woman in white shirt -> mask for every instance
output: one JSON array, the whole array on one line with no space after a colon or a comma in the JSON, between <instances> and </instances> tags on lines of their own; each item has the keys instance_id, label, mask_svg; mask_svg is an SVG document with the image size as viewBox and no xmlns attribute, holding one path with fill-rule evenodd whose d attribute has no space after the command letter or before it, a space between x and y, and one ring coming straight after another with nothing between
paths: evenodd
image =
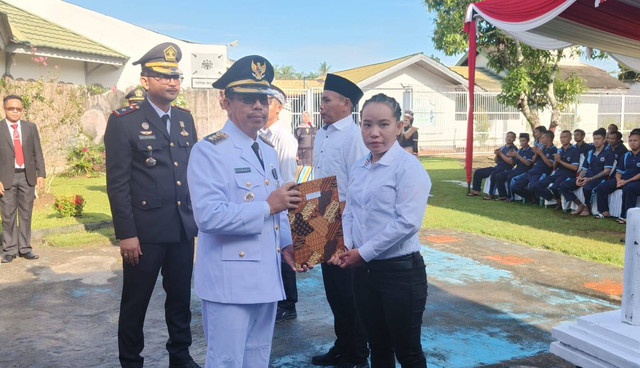
<instances>
[{"instance_id":1,"label":"woman in white shirt","mask_svg":"<svg viewBox=\"0 0 640 368\"><path fill-rule=\"evenodd\" d=\"M343 216L344 238L348 251L332 258L329 263L345 268L354 266L353 287L356 307L365 329L370 347L372 367L395 368L395 357L403 367L427 367L420 340L422 319L427 295L427 282L424 261L419 252L420 246L417 233L421 226L431 186L430 178L418 159L400 147L395 139L403 126L400 107L396 100L383 94L378 94L365 102L361 114L361 134L369 154L357 161L353 168L349 183L346 206Z\"/></svg>"}]
</instances>

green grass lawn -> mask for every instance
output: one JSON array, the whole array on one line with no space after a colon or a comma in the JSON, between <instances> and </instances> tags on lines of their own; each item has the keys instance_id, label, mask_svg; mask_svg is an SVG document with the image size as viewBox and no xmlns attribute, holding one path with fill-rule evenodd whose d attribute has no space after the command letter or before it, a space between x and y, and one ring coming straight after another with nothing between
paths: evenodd
<instances>
[{"instance_id":1,"label":"green grass lawn","mask_svg":"<svg viewBox=\"0 0 640 368\"><path fill-rule=\"evenodd\" d=\"M518 202L508 203L484 200L480 197L467 197L466 178L461 160L445 158L428 157L420 159L432 179L432 196L429 200L423 224L426 227L459 230L493 237L538 248L544 248L590 260L621 266L623 265L624 243L619 242L624 235L625 227L608 219L596 220L592 217L583 218L535 205L524 205ZM448 180L464 182L464 186Z\"/></svg>"},{"instance_id":2,"label":"green grass lawn","mask_svg":"<svg viewBox=\"0 0 640 368\"><path fill-rule=\"evenodd\" d=\"M70 247L82 245L83 246L95 246L109 244L115 245L116 243L115 235L112 226L90 231L84 231L68 233L46 235L43 240L45 245L56 247Z\"/></svg>"},{"instance_id":3,"label":"green grass lawn","mask_svg":"<svg viewBox=\"0 0 640 368\"><path fill-rule=\"evenodd\" d=\"M92 223L111 220L111 216L109 204L106 192L106 180L104 175L99 177L89 178L80 176L76 177L59 176L54 178L51 187L51 193L40 199L36 199L32 221L32 228L35 229L58 227L70 225ZM71 217L61 218L53 208L53 201L55 196L64 195L73 195L78 194L83 196L86 202L84 208L82 217Z\"/></svg>"}]
</instances>

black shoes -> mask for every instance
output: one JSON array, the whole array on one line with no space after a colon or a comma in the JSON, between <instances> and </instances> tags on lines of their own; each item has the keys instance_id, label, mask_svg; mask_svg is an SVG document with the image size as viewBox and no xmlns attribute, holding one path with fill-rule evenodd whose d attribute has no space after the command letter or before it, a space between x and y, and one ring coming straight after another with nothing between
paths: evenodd
<instances>
[{"instance_id":1,"label":"black shoes","mask_svg":"<svg viewBox=\"0 0 640 368\"><path fill-rule=\"evenodd\" d=\"M292 310L288 309L278 308L277 310L276 317L275 321L278 322L297 318L297 313L295 309Z\"/></svg>"},{"instance_id":2,"label":"black shoes","mask_svg":"<svg viewBox=\"0 0 640 368\"><path fill-rule=\"evenodd\" d=\"M189 356L189 360L185 362L175 363L177 362L172 362L170 358L170 368L202 368L190 357Z\"/></svg>"},{"instance_id":3,"label":"black shoes","mask_svg":"<svg viewBox=\"0 0 640 368\"><path fill-rule=\"evenodd\" d=\"M13 261L13 258L14 260L16 256L14 255L2 255L0 258L0 263L9 263Z\"/></svg>"},{"instance_id":4,"label":"black shoes","mask_svg":"<svg viewBox=\"0 0 640 368\"><path fill-rule=\"evenodd\" d=\"M363 362L359 363L355 363L346 361L342 361L335 366L337 368L369 368L369 366L368 361Z\"/></svg>"},{"instance_id":5,"label":"black shoes","mask_svg":"<svg viewBox=\"0 0 640 368\"><path fill-rule=\"evenodd\" d=\"M30 252L24 254L20 254L19 256L28 260L32 260L39 259L39 255L34 254L32 251L28 251Z\"/></svg>"},{"instance_id":6,"label":"black shoes","mask_svg":"<svg viewBox=\"0 0 640 368\"><path fill-rule=\"evenodd\" d=\"M334 345L327 353L319 355L313 356L311 360L311 364L318 366L334 366L342 362L341 361L342 355L338 353Z\"/></svg>"}]
</instances>

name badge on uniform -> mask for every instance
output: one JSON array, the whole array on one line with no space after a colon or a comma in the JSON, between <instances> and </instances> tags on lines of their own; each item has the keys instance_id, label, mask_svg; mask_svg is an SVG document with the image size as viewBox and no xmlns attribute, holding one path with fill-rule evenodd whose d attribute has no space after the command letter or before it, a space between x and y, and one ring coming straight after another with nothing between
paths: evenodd
<instances>
[{"instance_id":1,"label":"name badge on uniform","mask_svg":"<svg viewBox=\"0 0 640 368\"><path fill-rule=\"evenodd\" d=\"M155 140L156 138L156 136L154 135L139 135L139 139L142 140Z\"/></svg>"},{"instance_id":2,"label":"name badge on uniform","mask_svg":"<svg viewBox=\"0 0 640 368\"><path fill-rule=\"evenodd\" d=\"M242 167L240 168L234 168L235 173L247 173L251 172L251 169L248 167Z\"/></svg>"}]
</instances>

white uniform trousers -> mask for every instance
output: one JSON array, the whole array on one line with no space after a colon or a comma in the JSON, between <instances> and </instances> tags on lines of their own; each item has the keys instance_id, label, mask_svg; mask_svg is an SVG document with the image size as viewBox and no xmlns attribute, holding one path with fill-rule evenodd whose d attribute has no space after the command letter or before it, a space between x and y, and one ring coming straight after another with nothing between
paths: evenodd
<instances>
[{"instance_id":1,"label":"white uniform trousers","mask_svg":"<svg viewBox=\"0 0 640 368\"><path fill-rule=\"evenodd\" d=\"M204 334L207 341L207 348L205 368L268 368L277 308L277 302L254 304L225 304L202 300L202 314Z\"/></svg>"}]
</instances>

